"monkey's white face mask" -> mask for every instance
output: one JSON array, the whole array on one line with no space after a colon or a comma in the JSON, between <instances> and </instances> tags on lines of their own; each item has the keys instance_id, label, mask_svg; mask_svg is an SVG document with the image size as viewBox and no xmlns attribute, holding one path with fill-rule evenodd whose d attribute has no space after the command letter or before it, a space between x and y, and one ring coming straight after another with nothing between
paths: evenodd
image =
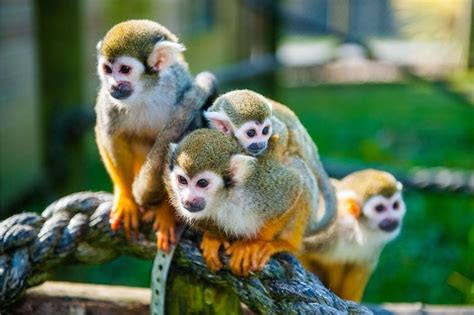
<instances>
[{"instance_id":1,"label":"monkey's white face mask","mask_svg":"<svg viewBox=\"0 0 474 315\"><path fill-rule=\"evenodd\" d=\"M218 191L223 188L224 184L222 177L211 171L205 171L198 174L191 178L178 166L175 166L169 176L169 178L173 192L173 197L179 214L185 218L191 220L203 218L209 215L208 211L213 208L213 203Z\"/></svg>"},{"instance_id":2,"label":"monkey's white face mask","mask_svg":"<svg viewBox=\"0 0 474 315\"><path fill-rule=\"evenodd\" d=\"M379 231L385 237L390 240L396 237L399 233L401 229L403 218L406 212L406 207L402 197L402 192L396 192L391 197L387 197L379 195L369 198L365 204L362 211L366 219L367 226L373 230Z\"/></svg>"},{"instance_id":3,"label":"monkey's white face mask","mask_svg":"<svg viewBox=\"0 0 474 315\"><path fill-rule=\"evenodd\" d=\"M239 128L235 132L235 136L239 142L248 154L256 156L264 153L267 148L269 140L272 134L272 127L271 120L267 118L262 124L256 121L250 121L245 123Z\"/></svg>"},{"instance_id":4,"label":"monkey's white face mask","mask_svg":"<svg viewBox=\"0 0 474 315\"><path fill-rule=\"evenodd\" d=\"M99 53L98 60L97 71L102 83L106 88L110 96L114 103L124 105L137 103L141 99L150 99L150 93L155 93L161 82L157 84L151 84L144 76L146 68L144 63L133 57L126 55L111 59L109 59ZM151 75L155 73L161 77L169 66L179 61L184 62L181 57L181 53L185 50L184 46L178 43L167 41L161 41L156 43L146 62L146 66L149 67ZM99 52L102 42L97 43L97 49ZM164 91L170 90L172 87L166 86ZM157 97L151 97L153 100Z\"/></svg>"},{"instance_id":5,"label":"monkey's white face mask","mask_svg":"<svg viewBox=\"0 0 474 315\"><path fill-rule=\"evenodd\" d=\"M145 68L143 64L135 58L127 56L124 56L114 59L112 63L102 56L99 56L98 64L98 68L97 70L102 83L106 88L111 98L117 101L127 102L125 100L130 100L133 96L138 95L142 92L144 87L141 78Z\"/></svg>"},{"instance_id":6,"label":"monkey's white face mask","mask_svg":"<svg viewBox=\"0 0 474 315\"><path fill-rule=\"evenodd\" d=\"M267 150L268 142L273 132L272 127L271 119L267 118L263 123L256 121L247 121L238 128L234 125L229 117L223 112L215 112L209 111L204 114L209 122L211 127L220 131L226 134L235 136L241 145L249 155L256 156L262 154Z\"/></svg>"},{"instance_id":7,"label":"monkey's white face mask","mask_svg":"<svg viewBox=\"0 0 474 315\"><path fill-rule=\"evenodd\" d=\"M168 174L168 180L171 190L170 197L179 215L192 225L195 220L206 220L215 224L229 235L238 236L245 236L254 235L262 223L259 219L252 215L252 211L247 211L246 200L248 197L247 192L242 187L253 168L256 162L255 158L239 154L234 154L230 160L229 177L224 177L210 170L205 170L191 177L187 175L179 165L174 165L172 170Z\"/></svg>"}]
</instances>

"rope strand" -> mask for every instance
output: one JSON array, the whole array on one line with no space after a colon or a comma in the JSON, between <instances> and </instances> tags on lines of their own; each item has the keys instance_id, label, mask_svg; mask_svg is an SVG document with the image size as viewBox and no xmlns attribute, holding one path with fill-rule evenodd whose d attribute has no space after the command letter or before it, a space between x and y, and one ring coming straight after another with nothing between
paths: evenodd
<instances>
[{"instance_id":1,"label":"rope strand","mask_svg":"<svg viewBox=\"0 0 474 315\"><path fill-rule=\"evenodd\" d=\"M41 215L30 213L17 214L0 223L0 311L5 310L23 295L26 289L46 281L50 272L55 266L75 263L98 264L113 260L118 256L124 254L151 260L156 255L156 246L150 226L144 226L143 231L135 239L127 240L123 231L112 231L108 222L113 198L112 194L101 192L81 192L64 197L48 206ZM229 286L237 293L241 301L256 313L289 314L342 314L371 314L368 309L355 303L342 300L322 285L316 277L305 270L295 258L288 254L280 254L271 259L263 271L248 278L236 277L226 268L217 273L210 272L203 260L199 249L200 236L192 231L187 231L178 245L173 262L173 267L183 272L192 273L204 280L214 284ZM223 261L227 262L228 258L222 255Z\"/></svg>"}]
</instances>

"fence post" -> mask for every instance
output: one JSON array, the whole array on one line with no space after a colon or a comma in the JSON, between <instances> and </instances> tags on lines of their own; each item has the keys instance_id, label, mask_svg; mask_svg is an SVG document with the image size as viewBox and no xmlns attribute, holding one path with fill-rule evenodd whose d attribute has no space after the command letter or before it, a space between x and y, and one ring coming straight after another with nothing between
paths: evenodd
<instances>
[{"instance_id":1,"label":"fence post","mask_svg":"<svg viewBox=\"0 0 474 315\"><path fill-rule=\"evenodd\" d=\"M37 0L34 2L35 8L36 39L39 89L39 111L41 118L42 162L44 173L48 179L48 183L56 194L74 190L80 187L83 171L82 167L83 153L81 140L78 136L75 141L66 139L71 135L65 135L63 130L58 130L58 126L65 125L59 120L81 104L83 88L82 80L81 35L81 1L77 0L60 1L48 0ZM70 116L68 124L74 124L74 116Z\"/></svg>"}]
</instances>

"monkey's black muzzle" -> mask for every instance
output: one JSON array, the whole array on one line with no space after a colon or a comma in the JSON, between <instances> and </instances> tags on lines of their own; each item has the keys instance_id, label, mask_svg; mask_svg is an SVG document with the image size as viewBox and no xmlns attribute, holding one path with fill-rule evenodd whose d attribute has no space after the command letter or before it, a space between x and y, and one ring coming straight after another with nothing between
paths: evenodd
<instances>
[{"instance_id":1,"label":"monkey's black muzzle","mask_svg":"<svg viewBox=\"0 0 474 315\"><path fill-rule=\"evenodd\" d=\"M258 155L262 153L266 148L268 143L264 142L255 143L257 142L253 143L248 146L247 145L247 150L250 154L254 155Z\"/></svg>"},{"instance_id":2,"label":"monkey's black muzzle","mask_svg":"<svg viewBox=\"0 0 474 315\"><path fill-rule=\"evenodd\" d=\"M378 225L380 229L386 232L391 232L398 228L399 224L398 220L392 219L384 219Z\"/></svg>"},{"instance_id":3,"label":"monkey's black muzzle","mask_svg":"<svg viewBox=\"0 0 474 315\"><path fill-rule=\"evenodd\" d=\"M203 211L206 205L206 204L205 200L201 198L198 198L192 201L186 201L182 202L184 208L190 212L192 212L193 213Z\"/></svg>"},{"instance_id":4,"label":"monkey's black muzzle","mask_svg":"<svg viewBox=\"0 0 474 315\"><path fill-rule=\"evenodd\" d=\"M130 83L128 82L121 82L111 87L110 95L114 98L120 100L128 98L132 93L133 89Z\"/></svg>"}]
</instances>

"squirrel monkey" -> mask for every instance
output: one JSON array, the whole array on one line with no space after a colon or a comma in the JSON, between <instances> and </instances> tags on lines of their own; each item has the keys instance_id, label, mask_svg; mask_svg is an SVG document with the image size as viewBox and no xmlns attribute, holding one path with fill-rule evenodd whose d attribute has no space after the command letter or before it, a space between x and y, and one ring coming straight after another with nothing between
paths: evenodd
<instances>
[{"instance_id":1,"label":"squirrel monkey","mask_svg":"<svg viewBox=\"0 0 474 315\"><path fill-rule=\"evenodd\" d=\"M248 154L257 157L265 153L269 142L273 135L276 143L272 155L281 162L291 156L296 156L300 158L307 164L317 181L317 185L324 198L326 207L318 212L318 206L316 205L307 229L307 234L313 234L328 227L336 216L336 198L328 176L321 163L316 145L296 115L286 106L271 100L255 92L248 90L234 90L218 97L213 104L203 115L209 120L210 126L224 133L235 137ZM314 189L313 193L316 197L316 203L319 202L318 192Z\"/></svg>"},{"instance_id":2,"label":"squirrel monkey","mask_svg":"<svg viewBox=\"0 0 474 315\"><path fill-rule=\"evenodd\" d=\"M316 185L315 180L305 162L297 157L291 157L283 164L273 157L273 140L269 144L268 153L256 158L242 153L242 148L234 138L212 129L200 129L191 133L171 149L165 180L172 201L179 215L192 225L204 231L202 247L204 260L212 270L218 270L223 266L217 253L221 245L226 246L226 253L231 256L229 265L234 274L247 276L252 270L262 270L272 254L283 251L296 252L300 248L313 205L311 188Z\"/></svg>"},{"instance_id":3,"label":"squirrel monkey","mask_svg":"<svg viewBox=\"0 0 474 315\"><path fill-rule=\"evenodd\" d=\"M402 196L402 185L390 173L371 169L351 173L340 181L334 181L337 192L338 204L338 215L336 220L327 232L305 238L303 248L298 257L306 268L318 275L322 282L342 298L360 302L367 283L377 264L381 252L386 244L391 241L399 234L406 209Z\"/></svg>"},{"instance_id":4,"label":"squirrel monkey","mask_svg":"<svg viewBox=\"0 0 474 315\"><path fill-rule=\"evenodd\" d=\"M97 70L101 83L95 107L97 118L95 130L97 143L102 159L114 185L114 203L111 215L111 225L114 230L118 229L122 221L128 236L131 230L137 231L139 224L139 207L152 208L156 212L154 228L157 232L158 246L165 251L168 249L168 241L174 238L174 217L166 199L161 175L163 171L160 167L166 158L166 151L170 142L179 140L186 130L195 128L202 125L199 110L210 96L215 92L215 82L213 76L207 73L199 75L193 81L183 56L184 46L178 42L177 37L158 23L147 20L130 20L118 24L111 28L97 46L98 63ZM136 179L144 164L150 164L146 169L155 172L153 177L144 175ZM132 184L143 179L146 183L137 184L137 191L132 191ZM150 151L155 151L153 159L147 158Z\"/></svg>"},{"instance_id":5,"label":"squirrel monkey","mask_svg":"<svg viewBox=\"0 0 474 315\"><path fill-rule=\"evenodd\" d=\"M272 106L271 101L256 93L248 90L235 90L220 96L204 114L212 127L221 131L226 134L234 136L249 155L257 156L265 152L269 140L272 134L272 119L278 119L272 116Z\"/></svg>"}]
</instances>

